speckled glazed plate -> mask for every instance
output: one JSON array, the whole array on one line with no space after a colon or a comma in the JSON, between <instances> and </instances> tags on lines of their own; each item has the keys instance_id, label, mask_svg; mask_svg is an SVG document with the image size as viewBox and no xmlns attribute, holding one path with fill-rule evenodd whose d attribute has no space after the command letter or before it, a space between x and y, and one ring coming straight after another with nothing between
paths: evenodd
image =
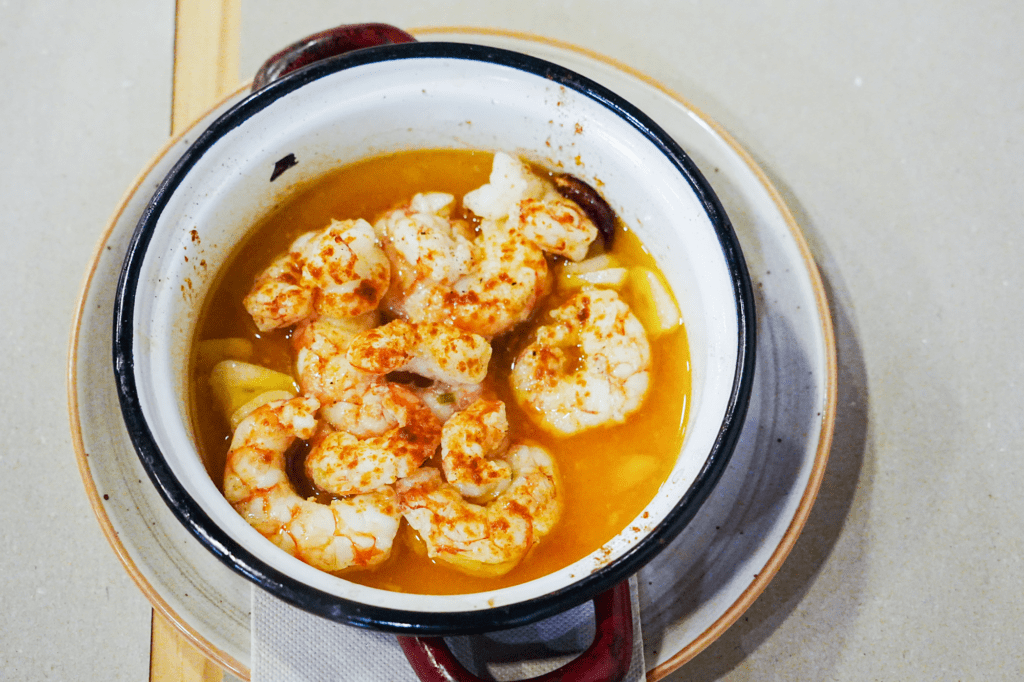
<instances>
[{"instance_id":1,"label":"speckled glazed plate","mask_svg":"<svg viewBox=\"0 0 1024 682\"><path fill-rule=\"evenodd\" d=\"M472 42L515 50L559 63L599 82L632 102L665 128L693 158L723 203L742 245L757 295L758 357L753 396L740 441L719 485L689 526L637 576L648 679L658 680L685 663L724 632L763 591L788 555L808 516L825 470L835 413L836 365L831 319L821 281L805 241L780 196L750 157L724 131L676 95L628 67L580 49L533 36L477 29L432 28L413 32L419 39ZM118 274L135 225L158 183L205 125L244 94L239 92L163 149L129 189L103 235L88 270L72 333L69 362L69 397L72 432L84 483L104 532L129 573L157 609L202 651L237 676L248 678L250 657L250 583L223 565L176 522L144 472L121 421L111 362L112 309Z\"/></svg>"}]
</instances>

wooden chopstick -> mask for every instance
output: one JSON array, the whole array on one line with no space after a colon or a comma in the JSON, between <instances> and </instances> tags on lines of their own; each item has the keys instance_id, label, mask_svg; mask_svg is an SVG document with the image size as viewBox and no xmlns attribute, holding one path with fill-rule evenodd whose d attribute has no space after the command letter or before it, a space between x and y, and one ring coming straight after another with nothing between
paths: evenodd
<instances>
[{"instance_id":1,"label":"wooden chopstick","mask_svg":"<svg viewBox=\"0 0 1024 682\"><path fill-rule=\"evenodd\" d=\"M239 56L241 0L177 0L176 10L172 110L172 134L181 131L207 111L210 107L239 86Z\"/></svg>"},{"instance_id":2,"label":"wooden chopstick","mask_svg":"<svg viewBox=\"0 0 1024 682\"><path fill-rule=\"evenodd\" d=\"M239 86L239 55L241 0L177 0L176 4L171 129L172 135L181 131L202 115L213 105ZM150 682L222 682L223 671L187 640L177 629L154 610L152 618L150 662Z\"/></svg>"},{"instance_id":3,"label":"wooden chopstick","mask_svg":"<svg viewBox=\"0 0 1024 682\"><path fill-rule=\"evenodd\" d=\"M183 637L177 629L158 613L154 610L152 619L150 665L150 682L222 682L224 674L220 667L208 658Z\"/></svg>"}]
</instances>

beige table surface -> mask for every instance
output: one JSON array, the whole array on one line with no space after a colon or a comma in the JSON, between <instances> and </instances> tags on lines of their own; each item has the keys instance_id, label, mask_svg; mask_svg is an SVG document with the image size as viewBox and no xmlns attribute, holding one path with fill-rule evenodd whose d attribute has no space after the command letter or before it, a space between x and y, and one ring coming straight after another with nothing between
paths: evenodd
<instances>
[{"instance_id":1,"label":"beige table surface","mask_svg":"<svg viewBox=\"0 0 1024 682\"><path fill-rule=\"evenodd\" d=\"M574 43L620 60L661 81L725 127L756 159L780 188L812 246L832 300L840 367L839 410L830 466L806 531L766 592L726 634L669 679L678 680L1024 680L1022 407L1022 314L1024 107L1024 5L1014 2L720 2L445 2L433 0L374 2L243 0L239 74L248 79L267 54L304 35L335 24L374 20L403 26L474 25L529 31ZM74 458L66 409L67 342L74 308L93 248L123 191L169 136L175 7L173 2L0 1L0 221L4 242L0 254L0 378L0 680L145 680L149 677L150 607L111 551L89 506Z\"/></svg>"}]
</instances>

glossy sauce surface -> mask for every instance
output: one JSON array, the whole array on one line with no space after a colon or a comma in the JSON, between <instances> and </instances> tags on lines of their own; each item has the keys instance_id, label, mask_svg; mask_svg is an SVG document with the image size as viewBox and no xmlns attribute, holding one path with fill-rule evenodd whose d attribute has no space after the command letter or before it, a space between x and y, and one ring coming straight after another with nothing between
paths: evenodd
<instances>
[{"instance_id":1,"label":"glossy sauce surface","mask_svg":"<svg viewBox=\"0 0 1024 682\"><path fill-rule=\"evenodd\" d=\"M669 475L681 447L690 386L689 357L684 326L652 340L651 388L642 408L621 425L595 429L569 438L555 438L537 429L518 408L508 385L508 375L518 351L529 342L530 332L546 319L545 312L563 302L568 295L555 292L542 304L529 322L492 342L493 354L486 384L492 394L505 401L513 442L528 440L544 444L554 455L560 472L564 503L562 519L512 572L497 578L471 577L427 558L415 533L403 522L391 558L376 569L343 571L345 579L389 590L436 594L469 593L521 583L559 569L595 551L640 514ZM297 191L255 227L249 239L238 248L220 272L199 320L196 341L233 337L250 338L256 350L251 362L295 375L288 330L259 333L240 303L259 272L300 234L325 227L332 219L363 218L373 223L383 211L408 201L418 191L445 191L459 197L487 182L493 155L481 152L436 150L409 152L371 159L338 170ZM191 367L191 409L197 444L212 479L220 487L231 434L226 420L214 403L207 383L209 370L193 352ZM633 233L619 224L611 252L624 264L657 267ZM299 443L290 454L292 479L301 495L317 494L302 474L303 445ZM628 287L620 295L631 305L632 293Z\"/></svg>"}]
</instances>

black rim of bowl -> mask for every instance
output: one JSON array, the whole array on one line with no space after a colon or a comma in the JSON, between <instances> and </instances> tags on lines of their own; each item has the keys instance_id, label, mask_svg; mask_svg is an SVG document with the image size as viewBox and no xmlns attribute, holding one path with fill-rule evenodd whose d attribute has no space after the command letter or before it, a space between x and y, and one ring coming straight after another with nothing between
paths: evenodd
<instances>
[{"instance_id":1,"label":"black rim of bowl","mask_svg":"<svg viewBox=\"0 0 1024 682\"><path fill-rule=\"evenodd\" d=\"M159 186L142 215L130 242L118 283L114 308L113 355L115 377L124 423L140 459L157 490L179 521L206 547L227 566L285 602L331 620L401 634L424 635L456 635L525 625L573 608L619 583L643 567L691 521L718 481L738 441L749 402L754 373L755 331L754 300L751 283L736 235L716 195L690 158L666 132L632 105L609 90L565 68L540 59L502 49L457 43L411 43L363 49L319 62L281 78L243 100L213 122L183 154ZM480 610L449 612L424 612L387 608L350 600L318 590L267 565L216 525L174 476L157 445L142 413L135 377L133 333L136 289L148 244L167 201L199 158L223 135L280 98L310 82L342 70L376 62L421 58L465 59L506 66L550 80L600 103L638 130L675 165L697 195L716 232L731 277L738 315L738 357L727 411L713 447L695 480L662 522L621 557L559 590L524 601Z\"/></svg>"}]
</instances>

